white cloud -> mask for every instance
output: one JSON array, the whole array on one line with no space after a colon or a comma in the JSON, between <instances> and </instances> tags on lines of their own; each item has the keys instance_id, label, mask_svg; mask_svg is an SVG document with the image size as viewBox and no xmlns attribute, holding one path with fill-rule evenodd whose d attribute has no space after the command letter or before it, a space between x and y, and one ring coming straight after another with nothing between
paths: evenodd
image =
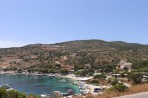
<instances>
[{"instance_id":1,"label":"white cloud","mask_svg":"<svg viewBox=\"0 0 148 98\"><path fill-rule=\"evenodd\" d=\"M4 48L15 47L20 47L25 45L27 44L21 43L20 43L9 41L0 41L0 48Z\"/></svg>"}]
</instances>

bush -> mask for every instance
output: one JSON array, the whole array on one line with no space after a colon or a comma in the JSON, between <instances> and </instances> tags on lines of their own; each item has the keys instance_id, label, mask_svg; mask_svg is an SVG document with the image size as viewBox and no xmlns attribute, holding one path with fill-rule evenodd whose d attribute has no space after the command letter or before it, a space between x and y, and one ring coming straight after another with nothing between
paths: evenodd
<instances>
[{"instance_id":1,"label":"bush","mask_svg":"<svg viewBox=\"0 0 148 98\"><path fill-rule=\"evenodd\" d=\"M7 94L6 89L4 88L0 88L0 98L6 98Z\"/></svg>"},{"instance_id":2,"label":"bush","mask_svg":"<svg viewBox=\"0 0 148 98\"><path fill-rule=\"evenodd\" d=\"M4 88L0 88L0 98L26 98L26 95L24 93L13 90L8 91Z\"/></svg>"},{"instance_id":3,"label":"bush","mask_svg":"<svg viewBox=\"0 0 148 98\"><path fill-rule=\"evenodd\" d=\"M65 75L68 74L68 70L66 69L61 69L61 73Z\"/></svg>"},{"instance_id":4,"label":"bush","mask_svg":"<svg viewBox=\"0 0 148 98\"><path fill-rule=\"evenodd\" d=\"M26 97L28 98L39 98L41 97L31 94Z\"/></svg>"},{"instance_id":5,"label":"bush","mask_svg":"<svg viewBox=\"0 0 148 98\"><path fill-rule=\"evenodd\" d=\"M95 83L99 83L99 81L95 79L93 80L91 80L90 83L94 84Z\"/></svg>"},{"instance_id":6,"label":"bush","mask_svg":"<svg viewBox=\"0 0 148 98\"><path fill-rule=\"evenodd\" d=\"M56 69L57 68L61 68L61 65L59 64L55 64Z\"/></svg>"},{"instance_id":7,"label":"bush","mask_svg":"<svg viewBox=\"0 0 148 98\"><path fill-rule=\"evenodd\" d=\"M129 76L130 79L132 80L133 84L141 84L142 82L142 74L138 73L131 73Z\"/></svg>"},{"instance_id":8,"label":"bush","mask_svg":"<svg viewBox=\"0 0 148 98\"><path fill-rule=\"evenodd\" d=\"M118 85L118 80L116 79L114 79L111 83L111 85L116 86L117 83Z\"/></svg>"},{"instance_id":9,"label":"bush","mask_svg":"<svg viewBox=\"0 0 148 98\"><path fill-rule=\"evenodd\" d=\"M50 68L49 73L56 73L56 70L55 69L51 69Z\"/></svg>"},{"instance_id":10,"label":"bush","mask_svg":"<svg viewBox=\"0 0 148 98\"><path fill-rule=\"evenodd\" d=\"M85 69L81 70L80 70L74 73L79 76L83 76L83 77L88 75L89 74L88 70Z\"/></svg>"},{"instance_id":11,"label":"bush","mask_svg":"<svg viewBox=\"0 0 148 98\"><path fill-rule=\"evenodd\" d=\"M23 93L13 90L9 91L7 93L8 98L26 98L26 95Z\"/></svg>"},{"instance_id":12,"label":"bush","mask_svg":"<svg viewBox=\"0 0 148 98\"><path fill-rule=\"evenodd\" d=\"M99 74L101 75L95 75L94 78L97 79L95 78L100 79L105 79L107 77L103 74Z\"/></svg>"},{"instance_id":13,"label":"bush","mask_svg":"<svg viewBox=\"0 0 148 98\"><path fill-rule=\"evenodd\" d=\"M138 61L134 63L132 67L135 69L148 68L148 61L146 61L148 60L144 61L140 60L142 61Z\"/></svg>"},{"instance_id":14,"label":"bush","mask_svg":"<svg viewBox=\"0 0 148 98\"><path fill-rule=\"evenodd\" d=\"M117 83L115 87L114 85L114 89L120 92L123 92L129 88L127 87L122 83Z\"/></svg>"}]
</instances>

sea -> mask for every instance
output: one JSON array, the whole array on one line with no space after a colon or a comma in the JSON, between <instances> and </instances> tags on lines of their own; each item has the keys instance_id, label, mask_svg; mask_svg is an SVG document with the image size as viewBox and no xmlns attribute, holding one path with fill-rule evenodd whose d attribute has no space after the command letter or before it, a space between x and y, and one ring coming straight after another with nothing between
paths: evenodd
<instances>
[{"instance_id":1,"label":"sea","mask_svg":"<svg viewBox=\"0 0 148 98\"><path fill-rule=\"evenodd\" d=\"M28 95L31 94L41 95L42 94L48 94L53 95L53 92L56 91L60 91L61 93L65 93L70 89L71 89L76 93L74 94L78 94L80 93L79 88L77 85L73 85L74 80L58 77L42 76L36 76L20 74L14 74L16 75L8 74L1 74L0 77L0 85L7 84L9 84L9 86L16 90L21 91L19 92L23 92Z\"/></svg>"}]
</instances>

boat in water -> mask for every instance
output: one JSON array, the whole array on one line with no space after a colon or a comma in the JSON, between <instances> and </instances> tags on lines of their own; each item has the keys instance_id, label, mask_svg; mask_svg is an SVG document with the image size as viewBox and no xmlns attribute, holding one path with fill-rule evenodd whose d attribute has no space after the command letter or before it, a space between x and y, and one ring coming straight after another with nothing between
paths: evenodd
<instances>
[{"instance_id":1,"label":"boat in water","mask_svg":"<svg viewBox=\"0 0 148 98\"><path fill-rule=\"evenodd\" d=\"M66 80L65 79L61 79L61 80L58 81L60 82L66 82Z\"/></svg>"},{"instance_id":2,"label":"boat in water","mask_svg":"<svg viewBox=\"0 0 148 98\"><path fill-rule=\"evenodd\" d=\"M81 94L84 95L88 94L90 91L86 89L82 90L80 90Z\"/></svg>"},{"instance_id":3,"label":"boat in water","mask_svg":"<svg viewBox=\"0 0 148 98\"><path fill-rule=\"evenodd\" d=\"M54 74L48 74L49 77L56 77L56 75Z\"/></svg>"},{"instance_id":4,"label":"boat in water","mask_svg":"<svg viewBox=\"0 0 148 98\"><path fill-rule=\"evenodd\" d=\"M69 98L70 96L74 96L74 91L72 89L68 89L66 93L62 93L59 91L54 91L53 95L54 95L55 98L67 98L68 97Z\"/></svg>"},{"instance_id":5,"label":"boat in water","mask_svg":"<svg viewBox=\"0 0 148 98\"><path fill-rule=\"evenodd\" d=\"M74 91L71 89L69 89L69 91L68 89L66 93L62 93L63 97L71 96L74 95Z\"/></svg>"},{"instance_id":6,"label":"boat in water","mask_svg":"<svg viewBox=\"0 0 148 98\"><path fill-rule=\"evenodd\" d=\"M73 85L79 85L79 83L75 82L74 81Z\"/></svg>"},{"instance_id":7,"label":"boat in water","mask_svg":"<svg viewBox=\"0 0 148 98\"><path fill-rule=\"evenodd\" d=\"M70 89L66 92L70 95L74 95L74 91L71 89Z\"/></svg>"},{"instance_id":8,"label":"boat in water","mask_svg":"<svg viewBox=\"0 0 148 98\"><path fill-rule=\"evenodd\" d=\"M43 98L51 98L53 97L49 94L41 94L40 97Z\"/></svg>"}]
</instances>

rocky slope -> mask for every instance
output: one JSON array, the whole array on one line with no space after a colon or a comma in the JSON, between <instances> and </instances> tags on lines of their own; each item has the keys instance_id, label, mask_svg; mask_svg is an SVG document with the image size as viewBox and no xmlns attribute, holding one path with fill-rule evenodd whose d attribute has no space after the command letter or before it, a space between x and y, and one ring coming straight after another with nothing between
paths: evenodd
<instances>
[{"instance_id":1,"label":"rocky slope","mask_svg":"<svg viewBox=\"0 0 148 98\"><path fill-rule=\"evenodd\" d=\"M96 66L107 65L116 64L121 60L125 59L131 62L135 62L141 60L148 60L148 45L145 45L133 43L120 42L120 41L109 42L100 40L79 40L77 41L72 41L60 43L52 44L36 44L28 45L23 47L15 48L8 48L0 49L0 67L6 67L10 66L25 67L33 66L46 67L44 68L57 64L76 66L74 65L84 67L85 65Z\"/></svg>"}]
</instances>

